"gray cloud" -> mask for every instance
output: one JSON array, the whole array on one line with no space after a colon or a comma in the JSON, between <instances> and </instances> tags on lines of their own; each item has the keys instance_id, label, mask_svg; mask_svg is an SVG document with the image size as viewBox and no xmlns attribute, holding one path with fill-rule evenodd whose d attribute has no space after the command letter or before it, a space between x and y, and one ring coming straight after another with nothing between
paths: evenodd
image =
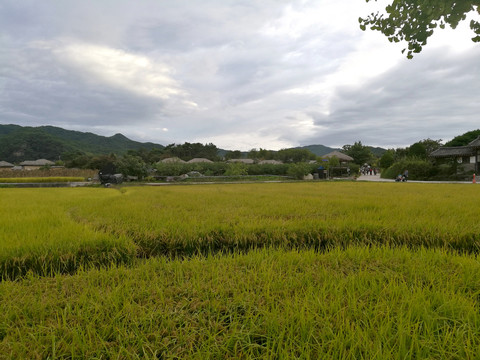
<instances>
[{"instance_id":1,"label":"gray cloud","mask_svg":"<svg viewBox=\"0 0 480 360\"><path fill-rule=\"evenodd\" d=\"M442 50L437 50L417 59L396 66L385 73L358 87L343 87L336 90L329 115L313 112L307 114L314 119L315 124L325 128L306 141L331 142L332 137L336 139L336 146L361 140L365 143L382 146L404 146L428 137L447 140L452 137L474 129L480 126L474 119L480 111L480 104L476 99L480 92L480 84L474 80L480 76L480 67L478 63L480 48L465 54L450 54Z\"/></svg>"},{"instance_id":2,"label":"gray cloud","mask_svg":"<svg viewBox=\"0 0 480 360\"><path fill-rule=\"evenodd\" d=\"M380 35L359 31L357 17L370 11L356 0L348 0L349 4L332 0L309 2L297 0L267 0L263 1L209 0L200 2L181 0L173 2L146 0L140 3L120 0L55 1L5 0L0 5L0 21L2 25L0 64L0 122L32 126L48 124L108 135L120 132L134 139L164 143L213 142L221 147L246 150L253 147L274 148L313 144L340 146L360 140L364 143L388 147L406 145L427 137L446 139L478 127L479 101L479 47L458 48L447 39L409 61Z\"/></svg>"}]
</instances>

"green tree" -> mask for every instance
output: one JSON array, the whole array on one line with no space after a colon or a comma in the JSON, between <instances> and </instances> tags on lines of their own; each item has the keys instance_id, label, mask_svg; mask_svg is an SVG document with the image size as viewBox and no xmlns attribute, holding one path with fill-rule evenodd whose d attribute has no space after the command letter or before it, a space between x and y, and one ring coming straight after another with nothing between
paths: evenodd
<instances>
[{"instance_id":1,"label":"green tree","mask_svg":"<svg viewBox=\"0 0 480 360\"><path fill-rule=\"evenodd\" d=\"M290 149L282 149L278 151L275 155L276 159L281 161L285 163L292 163L307 162L310 160L315 160L317 156L310 151L306 149L296 149L292 148Z\"/></svg>"},{"instance_id":2,"label":"green tree","mask_svg":"<svg viewBox=\"0 0 480 360\"><path fill-rule=\"evenodd\" d=\"M226 177L227 176L233 176L246 175L248 174L247 165L243 163L237 162L233 162L235 163L229 163L225 172Z\"/></svg>"},{"instance_id":3,"label":"green tree","mask_svg":"<svg viewBox=\"0 0 480 360\"><path fill-rule=\"evenodd\" d=\"M190 143L186 142L182 145L178 144L171 144L166 147L163 151L166 157L178 157L182 159L187 161L196 158L206 158L214 161L218 159L218 148L214 144L210 143L204 145L200 143Z\"/></svg>"},{"instance_id":4,"label":"green tree","mask_svg":"<svg viewBox=\"0 0 480 360\"><path fill-rule=\"evenodd\" d=\"M91 159L86 168L97 170L103 170L108 169L108 172L115 171L115 163L117 159L115 154L111 154L109 155L102 155L91 158Z\"/></svg>"},{"instance_id":5,"label":"green tree","mask_svg":"<svg viewBox=\"0 0 480 360\"><path fill-rule=\"evenodd\" d=\"M362 145L361 141L357 141L352 145L343 145L343 152L353 158L355 164L362 165L366 163L370 163L374 157L369 147Z\"/></svg>"},{"instance_id":6,"label":"green tree","mask_svg":"<svg viewBox=\"0 0 480 360\"><path fill-rule=\"evenodd\" d=\"M297 179L302 180L304 176L310 173L312 169L312 166L306 163L295 163L290 165L287 171L287 175L291 176Z\"/></svg>"},{"instance_id":7,"label":"green tree","mask_svg":"<svg viewBox=\"0 0 480 360\"><path fill-rule=\"evenodd\" d=\"M365 31L368 26L371 30L381 31L387 38L391 42L396 42L405 41L407 44L407 48L403 49L402 53L408 49L407 54L407 58L411 59L414 53L419 53L427 43L427 39L433 34L435 28L439 27L443 29L447 23L451 28L455 29L459 22L465 20L467 14L475 11L480 14L480 0L393 0L390 5L386 6L385 13L373 13L365 18L359 18L360 28ZM480 22L476 20L471 20L470 27L475 35L472 39L475 43L480 41ZM368 2L372 0L365 0Z\"/></svg>"},{"instance_id":8,"label":"green tree","mask_svg":"<svg viewBox=\"0 0 480 360\"><path fill-rule=\"evenodd\" d=\"M418 142L413 144L407 149L407 153L409 157L416 157L422 159L427 159L431 152L437 149L441 146L441 140L424 139L424 140Z\"/></svg>"},{"instance_id":9,"label":"green tree","mask_svg":"<svg viewBox=\"0 0 480 360\"><path fill-rule=\"evenodd\" d=\"M340 165L340 161L338 157L337 156L333 156L329 158L327 164L327 168L330 169L336 167Z\"/></svg>"},{"instance_id":10,"label":"green tree","mask_svg":"<svg viewBox=\"0 0 480 360\"><path fill-rule=\"evenodd\" d=\"M450 141L444 145L450 147L455 146L464 146L466 145L475 139L479 136L480 136L480 129L470 131L461 135L455 137Z\"/></svg>"},{"instance_id":11,"label":"green tree","mask_svg":"<svg viewBox=\"0 0 480 360\"><path fill-rule=\"evenodd\" d=\"M380 168L384 169L388 169L389 167L393 165L394 161L395 150L391 149L389 149L383 154L379 161L379 164Z\"/></svg>"},{"instance_id":12,"label":"green tree","mask_svg":"<svg viewBox=\"0 0 480 360\"><path fill-rule=\"evenodd\" d=\"M227 151L225 155L225 160L236 159L242 158L242 152L239 150L236 150L232 151Z\"/></svg>"},{"instance_id":13,"label":"green tree","mask_svg":"<svg viewBox=\"0 0 480 360\"><path fill-rule=\"evenodd\" d=\"M115 161L115 165L118 172L123 174L125 176L137 176L141 178L147 175L147 166L141 157L130 155L126 155Z\"/></svg>"}]
</instances>

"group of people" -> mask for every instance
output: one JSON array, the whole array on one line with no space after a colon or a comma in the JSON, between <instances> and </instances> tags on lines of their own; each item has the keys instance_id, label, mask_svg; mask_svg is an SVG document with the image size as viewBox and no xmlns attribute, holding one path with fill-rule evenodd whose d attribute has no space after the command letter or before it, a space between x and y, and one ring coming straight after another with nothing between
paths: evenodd
<instances>
[{"instance_id":1,"label":"group of people","mask_svg":"<svg viewBox=\"0 0 480 360\"><path fill-rule=\"evenodd\" d=\"M377 169L374 167L369 166L371 165L365 164L360 169L360 173L363 175L376 175L377 173Z\"/></svg>"},{"instance_id":2,"label":"group of people","mask_svg":"<svg viewBox=\"0 0 480 360\"><path fill-rule=\"evenodd\" d=\"M406 182L408 179L408 171L407 169L402 173L404 174L399 174L395 180L397 182Z\"/></svg>"}]
</instances>

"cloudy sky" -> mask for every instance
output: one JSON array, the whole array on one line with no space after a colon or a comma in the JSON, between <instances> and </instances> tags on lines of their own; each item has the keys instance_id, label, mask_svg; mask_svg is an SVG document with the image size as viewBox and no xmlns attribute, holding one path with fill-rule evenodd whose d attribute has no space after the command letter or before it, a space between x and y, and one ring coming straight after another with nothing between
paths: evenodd
<instances>
[{"instance_id":1,"label":"cloudy sky","mask_svg":"<svg viewBox=\"0 0 480 360\"><path fill-rule=\"evenodd\" d=\"M338 147L360 141L367 145L387 147L407 146L426 138L448 140L457 135L480 128L480 45L470 41L472 35L467 22L457 28L437 31L422 52L409 61L400 53L404 45L392 44L380 33L359 30L358 18L376 10L376 4L359 0L83 0L0 0L0 124L17 124L27 126L50 125L109 136L119 132L136 141L150 141L162 144L191 142L212 143L223 149L248 150L254 148L276 149L314 144ZM391 1L378 0L383 7Z\"/></svg>"}]
</instances>

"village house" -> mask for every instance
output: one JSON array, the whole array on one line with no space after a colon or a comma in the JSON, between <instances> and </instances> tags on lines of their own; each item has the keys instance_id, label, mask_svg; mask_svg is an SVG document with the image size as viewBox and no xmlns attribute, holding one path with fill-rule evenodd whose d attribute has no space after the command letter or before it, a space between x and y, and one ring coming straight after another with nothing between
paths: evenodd
<instances>
[{"instance_id":1,"label":"village house","mask_svg":"<svg viewBox=\"0 0 480 360\"><path fill-rule=\"evenodd\" d=\"M194 158L190 160L189 159L188 163L212 163L214 162L210 160L205 158Z\"/></svg>"},{"instance_id":2,"label":"village house","mask_svg":"<svg viewBox=\"0 0 480 360\"><path fill-rule=\"evenodd\" d=\"M322 156L322 158L327 159L334 157L338 158L340 164L345 164L354 160L353 158L347 155L336 150Z\"/></svg>"},{"instance_id":3,"label":"village house","mask_svg":"<svg viewBox=\"0 0 480 360\"><path fill-rule=\"evenodd\" d=\"M447 160L453 160L457 162L457 172L465 172L472 171L477 174L480 168L479 163L480 159L479 154L480 150L480 135L466 146L448 147L442 147L438 149L433 151L429 156L440 162Z\"/></svg>"},{"instance_id":4,"label":"village house","mask_svg":"<svg viewBox=\"0 0 480 360\"><path fill-rule=\"evenodd\" d=\"M239 158L235 159L230 159L226 162L229 163L237 163L250 164L254 164L254 160L253 159L245 158Z\"/></svg>"},{"instance_id":5,"label":"village house","mask_svg":"<svg viewBox=\"0 0 480 360\"><path fill-rule=\"evenodd\" d=\"M4 161L0 161L0 169L11 169L15 166L14 165L8 162Z\"/></svg>"},{"instance_id":6,"label":"village house","mask_svg":"<svg viewBox=\"0 0 480 360\"><path fill-rule=\"evenodd\" d=\"M283 162L278 160L262 160L257 163L259 164L269 164L278 165L283 164Z\"/></svg>"},{"instance_id":7,"label":"village house","mask_svg":"<svg viewBox=\"0 0 480 360\"><path fill-rule=\"evenodd\" d=\"M161 159L161 163L186 163L185 161L177 157L169 157L171 158L166 158L162 160Z\"/></svg>"},{"instance_id":8,"label":"village house","mask_svg":"<svg viewBox=\"0 0 480 360\"><path fill-rule=\"evenodd\" d=\"M22 168L24 170L36 170L46 166L53 166L55 163L51 161L44 159L33 160L35 161L30 160L24 161L19 164Z\"/></svg>"}]
</instances>

